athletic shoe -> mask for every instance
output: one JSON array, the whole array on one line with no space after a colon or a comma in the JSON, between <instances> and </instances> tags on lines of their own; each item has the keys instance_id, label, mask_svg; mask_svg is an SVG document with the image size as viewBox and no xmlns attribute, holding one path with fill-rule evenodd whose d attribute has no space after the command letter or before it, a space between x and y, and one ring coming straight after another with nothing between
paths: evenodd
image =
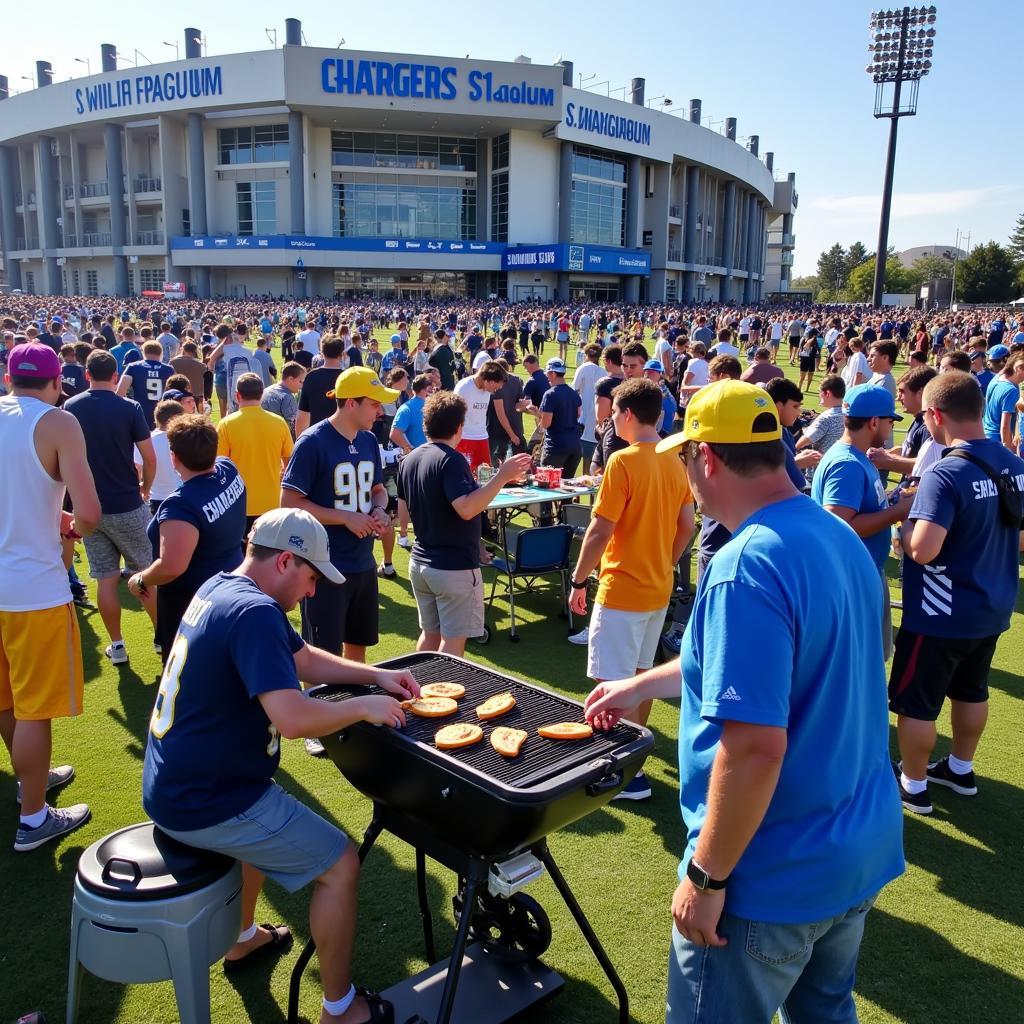
<instances>
[{"instance_id":1,"label":"athletic shoe","mask_svg":"<svg viewBox=\"0 0 1024 1024\"><path fill-rule=\"evenodd\" d=\"M641 771L618 793L614 796L613 800L643 801L652 798L652 792L650 784L645 773Z\"/></svg>"},{"instance_id":2,"label":"athletic shoe","mask_svg":"<svg viewBox=\"0 0 1024 1024\"><path fill-rule=\"evenodd\" d=\"M83 591L82 593L73 594L73 602L76 606L87 609L93 609L95 606L90 601L87 593Z\"/></svg>"},{"instance_id":3,"label":"athletic shoe","mask_svg":"<svg viewBox=\"0 0 1024 1024\"><path fill-rule=\"evenodd\" d=\"M569 642L576 645L587 646L589 642L589 625L579 632L568 637Z\"/></svg>"},{"instance_id":4,"label":"athletic shoe","mask_svg":"<svg viewBox=\"0 0 1024 1024\"><path fill-rule=\"evenodd\" d=\"M398 575L392 563L382 563L377 570L377 576L381 578L394 578Z\"/></svg>"},{"instance_id":5,"label":"athletic shoe","mask_svg":"<svg viewBox=\"0 0 1024 1024\"><path fill-rule=\"evenodd\" d=\"M73 766L69 765L64 765L49 769L46 790L47 795L52 790L70 783L73 779L75 775L75 770ZM19 780L16 786L16 801L20 806L21 798L21 784Z\"/></svg>"},{"instance_id":6,"label":"athletic shoe","mask_svg":"<svg viewBox=\"0 0 1024 1024\"><path fill-rule=\"evenodd\" d=\"M47 817L39 827L31 828L19 823L13 848L17 852L27 852L37 848L50 840L70 833L90 820L92 814L87 804L77 804L66 808L60 809L49 807Z\"/></svg>"},{"instance_id":7,"label":"athletic shoe","mask_svg":"<svg viewBox=\"0 0 1024 1024\"><path fill-rule=\"evenodd\" d=\"M678 655L681 649L681 643L684 633L680 630L672 630L662 635L662 643L665 648L672 653Z\"/></svg>"},{"instance_id":8,"label":"athletic shoe","mask_svg":"<svg viewBox=\"0 0 1024 1024\"><path fill-rule=\"evenodd\" d=\"M399 536L397 542L399 547L410 551L413 545L411 539L407 536Z\"/></svg>"},{"instance_id":9,"label":"athletic shoe","mask_svg":"<svg viewBox=\"0 0 1024 1024\"><path fill-rule=\"evenodd\" d=\"M950 768L948 756L929 764L927 771L927 777L929 781L948 788L963 796L974 796L978 793L973 770L966 773L956 773Z\"/></svg>"},{"instance_id":10,"label":"athletic shoe","mask_svg":"<svg viewBox=\"0 0 1024 1024\"><path fill-rule=\"evenodd\" d=\"M304 741L305 752L311 756L318 757L325 756L325 748L318 738L306 738Z\"/></svg>"},{"instance_id":11,"label":"athletic shoe","mask_svg":"<svg viewBox=\"0 0 1024 1024\"><path fill-rule=\"evenodd\" d=\"M892 762L892 766L903 806L907 810L920 815L927 815L933 813L933 807L929 798L927 788L920 793L912 794L905 789L902 782L902 769L900 763Z\"/></svg>"},{"instance_id":12,"label":"athletic shoe","mask_svg":"<svg viewBox=\"0 0 1024 1024\"><path fill-rule=\"evenodd\" d=\"M127 651L123 641L118 641L107 646L104 652L105 656L110 659L111 663L115 665L126 664L129 660Z\"/></svg>"}]
</instances>

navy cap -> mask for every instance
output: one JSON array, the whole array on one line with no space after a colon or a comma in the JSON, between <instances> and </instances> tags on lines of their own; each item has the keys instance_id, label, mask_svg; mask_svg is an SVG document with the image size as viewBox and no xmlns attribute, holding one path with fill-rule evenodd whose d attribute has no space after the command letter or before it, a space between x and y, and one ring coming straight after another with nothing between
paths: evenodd
<instances>
[{"instance_id":1,"label":"navy cap","mask_svg":"<svg viewBox=\"0 0 1024 1024\"><path fill-rule=\"evenodd\" d=\"M970 353L970 358L972 362L976 360L980 360L984 361L986 357L986 353L981 350L975 350Z\"/></svg>"},{"instance_id":2,"label":"navy cap","mask_svg":"<svg viewBox=\"0 0 1024 1024\"><path fill-rule=\"evenodd\" d=\"M864 419L875 417L890 418L896 421L902 421L903 417L896 412L894 397L885 388L870 384L861 384L847 392L842 407L844 415Z\"/></svg>"},{"instance_id":3,"label":"navy cap","mask_svg":"<svg viewBox=\"0 0 1024 1024\"><path fill-rule=\"evenodd\" d=\"M185 391L178 389L169 389L163 392L163 399L175 400L179 401L184 398L194 398L194 395L189 391Z\"/></svg>"}]
</instances>

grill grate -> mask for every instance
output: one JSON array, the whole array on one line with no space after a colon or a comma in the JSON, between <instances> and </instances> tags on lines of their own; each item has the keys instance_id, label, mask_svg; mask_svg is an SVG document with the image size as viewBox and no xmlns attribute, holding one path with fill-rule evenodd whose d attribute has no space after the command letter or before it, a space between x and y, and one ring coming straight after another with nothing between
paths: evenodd
<instances>
[{"instance_id":1,"label":"grill grate","mask_svg":"<svg viewBox=\"0 0 1024 1024\"><path fill-rule=\"evenodd\" d=\"M584 721L580 703L555 695L482 667L427 653L420 653L386 661L383 665L389 669L410 669L420 685L443 681L462 684L466 690L456 714L442 719L427 719L408 714L406 727L393 733L403 741L424 744L437 753L451 757L514 788L526 788L612 752L641 737L638 729L621 723L607 733L597 732L590 739L579 741L552 741L537 735L538 727L564 721ZM444 725L471 721L484 729L484 740L473 746L450 751L437 751L433 741L436 733ZM525 730L530 736L518 757L507 759L496 753L489 743L491 728L506 726ZM507 691L517 700L512 712L488 722L479 722L474 709L489 697ZM324 692L320 697L330 700L345 700L354 692L345 689ZM371 687L368 692L381 692Z\"/></svg>"}]
</instances>

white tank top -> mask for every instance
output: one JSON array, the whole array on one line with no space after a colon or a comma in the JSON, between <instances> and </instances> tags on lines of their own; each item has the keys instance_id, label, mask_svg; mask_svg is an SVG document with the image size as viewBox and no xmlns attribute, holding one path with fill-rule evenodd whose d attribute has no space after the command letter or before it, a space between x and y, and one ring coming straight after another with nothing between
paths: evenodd
<instances>
[{"instance_id":1,"label":"white tank top","mask_svg":"<svg viewBox=\"0 0 1024 1024\"><path fill-rule=\"evenodd\" d=\"M0 399L0 449L4 454L3 484L0 488L0 611L30 611L61 606L70 602L71 595L67 572L63 567L60 533L60 516L65 490L64 484L53 480L40 462L34 445L34 432L39 419L53 407L33 397L7 396Z\"/></svg>"}]
</instances>

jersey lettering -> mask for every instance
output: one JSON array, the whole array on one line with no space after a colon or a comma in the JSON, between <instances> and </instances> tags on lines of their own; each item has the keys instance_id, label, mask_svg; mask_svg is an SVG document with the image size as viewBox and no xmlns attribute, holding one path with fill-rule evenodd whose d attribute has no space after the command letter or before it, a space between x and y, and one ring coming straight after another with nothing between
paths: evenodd
<instances>
[{"instance_id":1,"label":"jersey lettering","mask_svg":"<svg viewBox=\"0 0 1024 1024\"><path fill-rule=\"evenodd\" d=\"M150 731L158 738L162 738L173 725L176 699L180 690L180 677L185 665L188 651L188 642L186 637L179 633L175 640L164 670L150 722ZM209 602L200 602L206 604L209 608Z\"/></svg>"}]
</instances>

